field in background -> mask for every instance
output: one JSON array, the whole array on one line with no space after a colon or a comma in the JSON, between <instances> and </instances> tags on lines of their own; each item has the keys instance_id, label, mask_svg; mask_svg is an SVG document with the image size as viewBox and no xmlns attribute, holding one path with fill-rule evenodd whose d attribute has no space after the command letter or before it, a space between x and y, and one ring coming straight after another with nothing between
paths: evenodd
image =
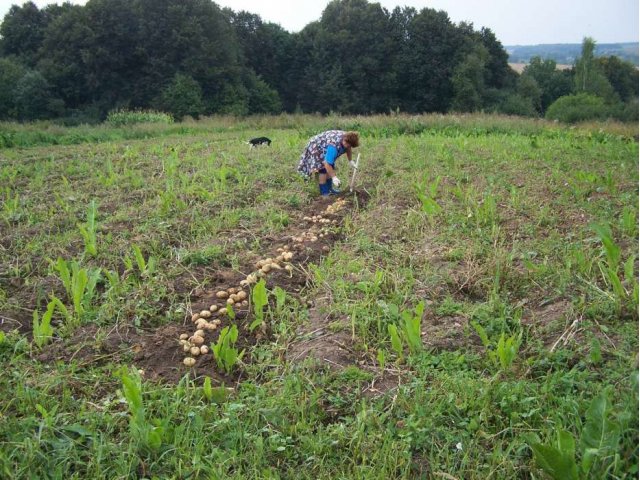
<instances>
[{"instance_id":1,"label":"field in background","mask_svg":"<svg viewBox=\"0 0 640 480\"><path fill-rule=\"evenodd\" d=\"M7 373L0 378L0 471L5 478L540 478L556 464L559 478L634 478L638 471L638 125L596 124L569 128L546 122L482 116L427 116L325 117L284 115L279 117L219 118L168 125L63 128L47 124L24 126L4 124L0 136L0 357ZM354 193L328 199L318 199L317 186L303 181L294 171L307 138L330 127L361 132L361 164ZM266 281L245 289L251 304L219 317L221 326L203 333L211 352L197 357L195 367L185 367L180 334L194 334L193 314L227 305L215 293L237 287L259 268L256 263L287 251L294 256L263 276ZM272 146L250 150L244 141L260 135L272 138ZM224 339L223 327L238 326L238 340ZM351 174L343 165L338 171L345 184Z\"/></svg>"}]
</instances>

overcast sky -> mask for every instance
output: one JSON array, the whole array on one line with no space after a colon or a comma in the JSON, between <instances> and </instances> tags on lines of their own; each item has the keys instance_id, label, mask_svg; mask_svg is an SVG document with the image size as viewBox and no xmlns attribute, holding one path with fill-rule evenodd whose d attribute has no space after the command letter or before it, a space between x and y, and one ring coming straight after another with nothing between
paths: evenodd
<instances>
[{"instance_id":1,"label":"overcast sky","mask_svg":"<svg viewBox=\"0 0 640 480\"><path fill-rule=\"evenodd\" d=\"M486 26L494 32L503 45L520 45L562 43L581 43L584 36L591 36L598 43L638 42L639 0L378 0L381 5L390 10L397 6L412 6L418 10L427 7L446 11L453 22L468 21L473 23L476 30ZM245 10L259 15L265 21L276 23L291 32L297 32L309 23L319 19L329 0L216 0L217 5L229 7L236 11ZM4 17L12 4L23 4L22 0L0 0L0 17ZM40 8L49 3L63 3L49 0L34 0ZM84 0L73 0L72 3L85 4Z\"/></svg>"}]
</instances>

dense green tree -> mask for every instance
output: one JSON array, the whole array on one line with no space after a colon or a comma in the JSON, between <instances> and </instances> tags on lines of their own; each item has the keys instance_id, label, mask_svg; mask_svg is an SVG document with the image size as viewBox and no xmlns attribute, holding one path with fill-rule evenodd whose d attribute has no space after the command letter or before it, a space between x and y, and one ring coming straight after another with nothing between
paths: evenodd
<instances>
[{"instance_id":1,"label":"dense green tree","mask_svg":"<svg viewBox=\"0 0 640 480\"><path fill-rule=\"evenodd\" d=\"M202 90L200 86L194 79L189 76L177 73L174 77L169 85L163 90L159 100L157 102L158 109L172 114L176 120L180 121L183 117L188 116L196 118L204 111L204 106L202 96Z\"/></svg>"},{"instance_id":2,"label":"dense green tree","mask_svg":"<svg viewBox=\"0 0 640 480\"><path fill-rule=\"evenodd\" d=\"M17 118L17 107L15 95L15 87L26 72L26 68L14 58L7 57L5 58L0 58L0 120L5 120Z\"/></svg>"},{"instance_id":3,"label":"dense green tree","mask_svg":"<svg viewBox=\"0 0 640 480\"><path fill-rule=\"evenodd\" d=\"M576 63L574 81L574 89L576 93L590 93L601 97L610 103L615 103L619 99L613 88L604 74L594 56L596 42L591 38L587 36L583 41L581 54Z\"/></svg>"},{"instance_id":4,"label":"dense green tree","mask_svg":"<svg viewBox=\"0 0 640 480\"><path fill-rule=\"evenodd\" d=\"M535 80L541 91L539 110L542 115L553 102L562 96L569 95L573 90L573 81L570 71L563 71L557 70L557 66L555 60L543 60L539 57L533 57L522 73L521 77L530 77Z\"/></svg>"},{"instance_id":5,"label":"dense green tree","mask_svg":"<svg viewBox=\"0 0 640 480\"><path fill-rule=\"evenodd\" d=\"M308 92L324 92L325 98L329 92L336 92L336 86L344 86L344 90L336 93L337 103L326 99L322 102L317 98L310 102L317 110L322 111L334 108L341 112L358 113L378 112L386 110L396 88L396 78L393 69L393 61L397 46L392 41L390 24L387 13L379 4L371 4L364 0L334 0L327 5L316 28L311 29L306 33L313 36L313 55L308 56L304 74L303 87Z\"/></svg>"},{"instance_id":6,"label":"dense green tree","mask_svg":"<svg viewBox=\"0 0 640 480\"><path fill-rule=\"evenodd\" d=\"M91 56L94 48L94 32L88 18L86 7L76 6L67 10L56 18L48 25L46 35L42 43L38 65L38 69L69 108L74 109L80 109L91 104L93 95L90 86L87 81L86 68L87 58Z\"/></svg>"},{"instance_id":7,"label":"dense green tree","mask_svg":"<svg viewBox=\"0 0 640 480\"><path fill-rule=\"evenodd\" d=\"M250 68L260 77L262 82L274 89L281 95L285 95L290 92L290 83L287 77L287 71L291 62L294 37L279 26L271 23L264 23L258 15L242 11L237 13L230 12L229 17L241 47L245 63ZM264 88L260 85L259 90Z\"/></svg>"},{"instance_id":8,"label":"dense green tree","mask_svg":"<svg viewBox=\"0 0 640 480\"><path fill-rule=\"evenodd\" d=\"M409 112L432 112L489 110L530 115L532 107L541 113L558 98L572 91L572 72L557 72L554 64L534 59L520 79L508 68L506 52L490 28L476 31L470 23L453 24L444 11L396 7L392 12L366 0L333 0L327 5L319 20L306 26L300 33L292 34L252 13L219 8L212 0L90 0L84 5L51 5L40 10L31 2L12 7L0 26L0 55L4 69L0 74L0 118L53 116L64 103L68 115L103 117L112 108L163 108L178 116L217 113L245 114L303 110L323 112L358 113L385 112L399 108ZM585 39L582 56L576 64L574 89L601 96L621 116L629 117L630 106L617 105L618 97L630 102L638 96L637 70L615 59L594 59L592 39ZM44 93L27 103L26 93L41 85ZM20 82L21 108L16 101L16 87Z\"/></svg>"},{"instance_id":9,"label":"dense green tree","mask_svg":"<svg viewBox=\"0 0 640 480\"><path fill-rule=\"evenodd\" d=\"M498 89L509 88L515 85L518 76L509 65L509 55L495 35L489 28L483 27L480 31L479 35L480 41L487 51L487 56L485 64L484 82L487 88L494 88Z\"/></svg>"},{"instance_id":10,"label":"dense green tree","mask_svg":"<svg viewBox=\"0 0 640 480\"><path fill-rule=\"evenodd\" d=\"M15 86L15 100L17 111L17 115L19 119L28 121L43 118L48 118L61 115L64 109L64 103L58 98L55 95L46 79L38 71L27 71Z\"/></svg>"},{"instance_id":11,"label":"dense green tree","mask_svg":"<svg viewBox=\"0 0 640 480\"><path fill-rule=\"evenodd\" d=\"M460 50L464 44L464 35L450 20L446 12L429 9L424 9L407 19L406 32L401 57L397 63L401 96L400 105L402 109L411 112L446 112L450 107L454 92L452 80L453 73L461 56ZM402 23L404 19L400 18L395 24Z\"/></svg>"},{"instance_id":12,"label":"dense green tree","mask_svg":"<svg viewBox=\"0 0 640 480\"><path fill-rule=\"evenodd\" d=\"M36 62L38 52L43 40L47 23L45 13L37 8L34 2L26 2L21 6L13 5L5 16L0 28L0 50L4 56L13 55L19 58L28 66L34 66Z\"/></svg>"},{"instance_id":13,"label":"dense green tree","mask_svg":"<svg viewBox=\"0 0 640 480\"><path fill-rule=\"evenodd\" d=\"M487 50L481 45L477 45L474 51L467 54L463 61L458 64L453 73L452 79L454 95L451 106L454 111L463 112L471 112L479 110L483 107L483 96L485 92L484 73L486 62L489 56Z\"/></svg>"},{"instance_id":14,"label":"dense green tree","mask_svg":"<svg viewBox=\"0 0 640 480\"><path fill-rule=\"evenodd\" d=\"M639 80L638 69L631 63L620 59L614 56L600 57L596 58L596 62L599 68L604 74L622 101L628 101L638 97Z\"/></svg>"},{"instance_id":15,"label":"dense green tree","mask_svg":"<svg viewBox=\"0 0 640 480\"><path fill-rule=\"evenodd\" d=\"M529 101L531 107L535 109L534 111L541 112L542 110L542 105L541 101L542 97L542 90L535 78L530 75L520 75L516 83L516 91L518 96Z\"/></svg>"}]
</instances>

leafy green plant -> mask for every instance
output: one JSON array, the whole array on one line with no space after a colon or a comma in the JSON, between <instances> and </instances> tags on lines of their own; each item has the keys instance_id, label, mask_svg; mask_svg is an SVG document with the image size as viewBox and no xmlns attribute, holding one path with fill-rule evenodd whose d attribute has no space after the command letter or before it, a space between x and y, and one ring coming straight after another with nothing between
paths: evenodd
<instances>
[{"instance_id":1,"label":"leafy green plant","mask_svg":"<svg viewBox=\"0 0 640 480\"><path fill-rule=\"evenodd\" d=\"M578 467L575 460L575 442L570 433L564 430L558 430L555 444L551 445L547 445L539 443L533 443L531 447L534 453L536 464L555 480L578 480Z\"/></svg>"},{"instance_id":2,"label":"leafy green plant","mask_svg":"<svg viewBox=\"0 0 640 480\"><path fill-rule=\"evenodd\" d=\"M280 315L283 313L287 295L287 292L283 289L277 286L276 286L272 292L275 297L276 301L276 315Z\"/></svg>"},{"instance_id":3,"label":"leafy green plant","mask_svg":"<svg viewBox=\"0 0 640 480\"><path fill-rule=\"evenodd\" d=\"M137 268L142 278L143 277L149 277L155 272L156 264L156 260L154 256L149 255L148 259L145 259L143 253L138 245L134 244L132 247L133 253Z\"/></svg>"},{"instance_id":4,"label":"leafy green plant","mask_svg":"<svg viewBox=\"0 0 640 480\"><path fill-rule=\"evenodd\" d=\"M211 377L206 376L204 380L202 389L204 397L210 402L217 404L223 403L227 398L227 392L223 384L222 386L218 387L212 387L211 382Z\"/></svg>"},{"instance_id":5,"label":"leafy green plant","mask_svg":"<svg viewBox=\"0 0 640 480\"><path fill-rule=\"evenodd\" d=\"M636 239L638 236L638 217L637 210L630 206L625 206L622 212L621 219L622 230L623 230L625 234L632 238Z\"/></svg>"},{"instance_id":6,"label":"leafy green plant","mask_svg":"<svg viewBox=\"0 0 640 480\"><path fill-rule=\"evenodd\" d=\"M73 326L77 326L81 323L86 312L90 310L92 301L95 295L97 283L101 276L101 268L81 268L77 262L73 261L68 262L61 258L58 258L53 267L58 273L67 293L68 297L72 304L74 315L69 318L73 318Z\"/></svg>"},{"instance_id":7,"label":"leafy green plant","mask_svg":"<svg viewBox=\"0 0 640 480\"><path fill-rule=\"evenodd\" d=\"M613 466L618 460L618 449L621 433L621 425L619 421L612 419L612 410L606 391L602 393L593 399L586 413L586 421L583 427L578 445L581 459L579 464L576 459L575 441L572 435L566 431L559 428L556 432L557 441L552 445L544 444L535 439L529 442L534 454L536 464L555 480L597 478L605 478Z\"/></svg>"},{"instance_id":8,"label":"leafy green plant","mask_svg":"<svg viewBox=\"0 0 640 480\"><path fill-rule=\"evenodd\" d=\"M124 366L117 374L120 378L122 382L122 391L128 405L130 417L129 418L130 434L141 450L146 453L152 452L156 452L161 448L163 441L163 436L166 429L162 422L150 420L147 417L146 411L143 400L142 389L142 384L140 376L135 369L127 370Z\"/></svg>"},{"instance_id":9,"label":"leafy green plant","mask_svg":"<svg viewBox=\"0 0 640 480\"><path fill-rule=\"evenodd\" d=\"M13 196L9 187L5 187L4 192L4 197L2 200L2 209L3 217L7 223L19 219L20 215L19 211L20 205L20 195L16 192Z\"/></svg>"},{"instance_id":10,"label":"leafy green plant","mask_svg":"<svg viewBox=\"0 0 640 480\"><path fill-rule=\"evenodd\" d=\"M51 326L51 322L55 307L55 301L50 301L47 306L47 309L40 320L37 310L33 310L33 340L39 349L46 344L50 340L53 335L54 331Z\"/></svg>"},{"instance_id":11,"label":"leafy green plant","mask_svg":"<svg viewBox=\"0 0 640 480\"><path fill-rule=\"evenodd\" d=\"M442 211L442 207L437 203L436 199L439 183L440 185L441 178L439 175L434 181L430 182L428 178L414 184L414 187L416 194L422 205L422 211L431 216L436 214Z\"/></svg>"},{"instance_id":12,"label":"leafy green plant","mask_svg":"<svg viewBox=\"0 0 640 480\"><path fill-rule=\"evenodd\" d=\"M413 312L409 311L402 311L403 327L403 332L410 350L413 353L423 350L423 346L421 332L421 323L425 305L423 301L422 301L415 307Z\"/></svg>"},{"instance_id":13,"label":"leafy green plant","mask_svg":"<svg viewBox=\"0 0 640 480\"><path fill-rule=\"evenodd\" d=\"M486 331L483 326L476 321L471 321L471 324L479 336L490 360L498 367L504 370L508 370L512 365L517 356L522 340L522 329L518 333L507 336L502 332L494 349L492 343L488 336Z\"/></svg>"},{"instance_id":14,"label":"leafy green plant","mask_svg":"<svg viewBox=\"0 0 640 480\"><path fill-rule=\"evenodd\" d=\"M249 326L250 331L252 331L264 322L264 308L268 303L268 298L265 279L260 279L253 288L251 295L254 314L256 318Z\"/></svg>"},{"instance_id":15,"label":"leafy green plant","mask_svg":"<svg viewBox=\"0 0 640 480\"><path fill-rule=\"evenodd\" d=\"M423 300L411 311L403 311L400 316L401 320L400 329L393 323L387 324L387 330L391 340L392 348L398 356L398 361L402 362L403 357L404 343L406 342L411 353L416 353L422 350L423 346L421 332L421 322L425 306ZM386 310L391 313L397 312L397 307L393 304L384 304Z\"/></svg>"},{"instance_id":16,"label":"leafy green plant","mask_svg":"<svg viewBox=\"0 0 640 480\"><path fill-rule=\"evenodd\" d=\"M215 345L211 345L211 348L218 367L220 370L224 370L227 374L230 374L234 367L241 359L244 354L244 349L241 353L234 346L238 337L238 329L235 324L230 327L228 326L222 329Z\"/></svg>"},{"instance_id":17,"label":"leafy green plant","mask_svg":"<svg viewBox=\"0 0 640 480\"><path fill-rule=\"evenodd\" d=\"M92 256L97 256L97 238L96 233L97 229L96 222L96 218L97 208L95 200L92 200L89 205L87 212L87 220L86 224L77 224L84 240L85 246L85 252Z\"/></svg>"},{"instance_id":18,"label":"leafy green plant","mask_svg":"<svg viewBox=\"0 0 640 480\"><path fill-rule=\"evenodd\" d=\"M489 226L496 224L497 220L497 205L496 200L494 195L490 194L486 194L481 202L476 205L475 211L475 215L476 221L478 225Z\"/></svg>"},{"instance_id":19,"label":"leafy green plant","mask_svg":"<svg viewBox=\"0 0 640 480\"><path fill-rule=\"evenodd\" d=\"M639 292L638 281L635 275L635 255L630 256L622 265L622 255L620 246L615 243L611 229L609 225L593 225L592 228L597 234L602 244L604 256L606 261L597 263L604 281L611 289L619 312L625 307L629 307L632 311L637 311L638 305L638 294ZM620 274L621 266L622 270L623 280Z\"/></svg>"},{"instance_id":20,"label":"leafy green plant","mask_svg":"<svg viewBox=\"0 0 640 480\"><path fill-rule=\"evenodd\" d=\"M402 339L400 337L398 331L397 326L393 324L388 324L387 327L388 331L391 341L392 348L395 352L398 358L398 362L402 362L404 352Z\"/></svg>"}]
</instances>

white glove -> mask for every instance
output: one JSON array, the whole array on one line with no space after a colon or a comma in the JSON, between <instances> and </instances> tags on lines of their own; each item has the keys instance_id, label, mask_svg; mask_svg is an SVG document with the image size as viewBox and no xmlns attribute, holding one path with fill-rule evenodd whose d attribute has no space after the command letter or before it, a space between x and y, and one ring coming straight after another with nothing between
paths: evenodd
<instances>
[{"instance_id":1,"label":"white glove","mask_svg":"<svg viewBox=\"0 0 640 480\"><path fill-rule=\"evenodd\" d=\"M357 164L352 160L351 161L350 159L349 164L351 167L351 168L356 169L358 168Z\"/></svg>"},{"instance_id":2,"label":"white glove","mask_svg":"<svg viewBox=\"0 0 640 480\"><path fill-rule=\"evenodd\" d=\"M333 187L339 188L337 187L339 187L341 183L340 179L336 176L332 177L332 183Z\"/></svg>"}]
</instances>

